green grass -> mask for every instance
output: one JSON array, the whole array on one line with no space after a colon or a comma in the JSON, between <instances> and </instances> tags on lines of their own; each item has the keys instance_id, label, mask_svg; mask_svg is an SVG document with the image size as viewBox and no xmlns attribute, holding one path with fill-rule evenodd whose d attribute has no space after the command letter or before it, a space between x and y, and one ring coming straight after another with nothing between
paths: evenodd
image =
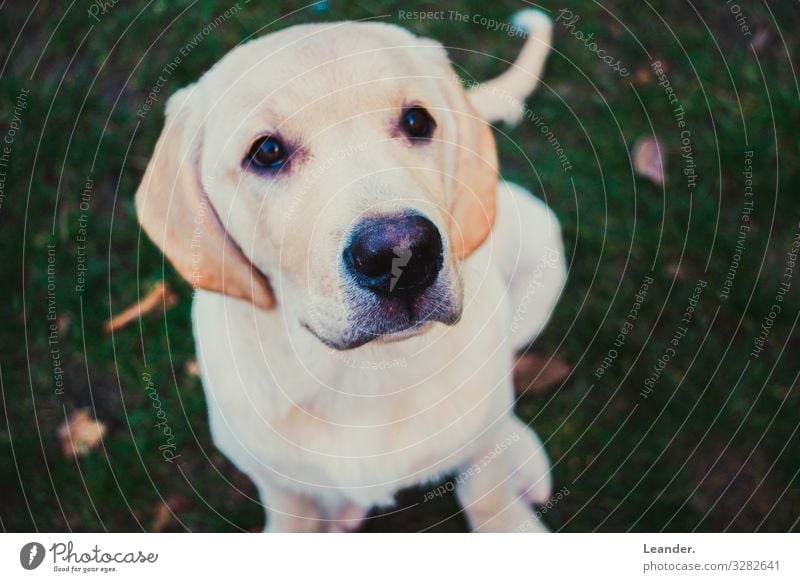
<instances>
[{"instance_id":1,"label":"green grass","mask_svg":"<svg viewBox=\"0 0 800 582\"><path fill-rule=\"evenodd\" d=\"M776 295L799 223L800 95L794 74L800 13L795 3L740 2L750 25L771 35L756 57L724 2L677 2L603 2L573 2L567 6L582 19L575 25L626 65L632 75L622 79L558 23L554 49L541 87L528 103L564 146L572 166L568 172L532 121L496 132L504 175L543 195L561 218L571 263L568 286L550 326L533 349L571 362L575 371L561 387L521 398L517 411L547 440L556 486L570 491L544 518L552 528L566 531L797 530L800 513L798 410L800 272L796 271L760 358L749 356ZM435 9L432 3L334 1L322 10L304 10L268 26L303 3L247 2L183 60L145 120L135 117L164 66L203 27L231 6L225 3L156 0L134 7L120 2L95 22L83 8L43 1L29 17L25 2L2 8L3 69L0 79L0 134L6 135L21 88L31 90L11 150L0 215L3 244L0 278L5 287L0 335L0 370L4 413L0 418L0 523L5 530L139 531L152 529L158 504L166 499L174 513L166 530L235 531L261 528L262 515L253 486L210 443L202 387L184 367L194 356L189 317L190 289L167 267L168 283L179 292L179 305L111 335L102 330L104 322L162 278L163 255L141 238L131 200L161 126L164 96L195 79L241 40L300 22L385 16L396 23L398 10ZM444 42L462 75L482 80L499 73L516 54L522 40L469 23L445 20L399 23ZM419 493L406 492L397 499L406 510L371 521L369 530L462 529L454 499L422 505ZM109 426L104 446L77 461L63 459L57 432L67 413L88 406ZM699 182L690 193L682 172L681 138L669 101L649 69L652 58L668 64L668 77L685 111ZM628 152L638 137L655 132L667 149L667 189L633 176ZM720 295L736 246L742 210L744 150L753 150L754 208L744 251L727 300ZM678 326L699 279L707 282L692 322L648 399L639 394ZM47 245L55 245L54 287L64 391L56 395L48 334ZM593 374L611 347L645 276L654 278L635 324L617 358L599 381ZM144 389L144 372L151 374L175 437L180 459L172 465L162 459L154 409ZM75 292L81 195L88 175L93 181L87 224L85 291ZM521 6L510 1L484 2L461 0L452 9L503 20Z\"/></svg>"}]
</instances>

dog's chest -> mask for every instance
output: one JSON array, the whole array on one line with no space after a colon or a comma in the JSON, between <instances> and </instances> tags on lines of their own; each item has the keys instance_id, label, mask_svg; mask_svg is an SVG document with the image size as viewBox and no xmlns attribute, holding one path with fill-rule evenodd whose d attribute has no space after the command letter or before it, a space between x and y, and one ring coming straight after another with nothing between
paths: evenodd
<instances>
[{"instance_id":1,"label":"dog's chest","mask_svg":"<svg viewBox=\"0 0 800 582\"><path fill-rule=\"evenodd\" d=\"M313 404L294 406L286 416L277 419L271 424L281 441L281 451L271 459L277 464L289 458L292 472L327 481L326 485L339 488L384 488L390 493L403 486L427 480L459 465L473 453L473 447L478 446L482 431L508 407L510 392L493 365L477 371L469 367L457 357L454 363L460 370L435 370L421 361L411 365L423 371L422 375L411 374L407 368L392 375L371 375L353 376L340 388L331 385L331 393L314 400ZM386 388L383 394L375 395L382 385ZM358 383L369 383L362 392Z\"/></svg>"},{"instance_id":2,"label":"dog's chest","mask_svg":"<svg viewBox=\"0 0 800 582\"><path fill-rule=\"evenodd\" d=\"M208 402L212 433L217 446L247 473L320 495L335 489L364 505L387 502L398 489L435 478L464 464L474 453L494 421L508 413L512 405L510 370L512 351L504 331L508 323L507 311L497 303L503 289L490 286L484 291L494 298L491 311L482 307L490 302L477 296L465 309L461 323L451 328L438 327L421 338L339 354L326 349L315 352L279 343L264 345L253 338L229 333L239 327L230 315L222 319L220 305L208 304L196 310L196 333ZM204 334L202 326L218 332Z\"/></svg>"},{"instance_id":3,"label":"dog's chest","mask_svg":"<svg viewBox=\"0 0 800 582\"><path fill-rule=\"evenodd\" d=\"M475 369L476 355L470 349L460 355L431 351L416 356L391 372L359 369L340 376L312 400L293 403L281 415L269 416L271 401L258 391L217 393L209 412L216 444L239 465L252 473L267 467L272 480L276 474L290 487L324 493L326 489L348 492L348 496L364 505L388 502L399 488L433 479L460 466L473 455L489 425L511 408L511 389L500 365L493 360ZM293 370L294 382L314 383L318 380L300 370Z\"/></svg>"}]
</instances>

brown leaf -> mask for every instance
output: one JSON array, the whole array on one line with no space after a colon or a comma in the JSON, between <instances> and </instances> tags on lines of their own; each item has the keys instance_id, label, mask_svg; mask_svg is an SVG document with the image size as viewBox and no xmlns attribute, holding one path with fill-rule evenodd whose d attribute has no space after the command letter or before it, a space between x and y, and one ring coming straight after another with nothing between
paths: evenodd
<instances>
[{"instance_id":1,"label":"brown leaf","mask_svg":"<svg viewBox=\"0 0 800 582\"><path fill-rule=\"evenodd\" d=\"M638 139L634 146L633 153L633 162L635 171L640 175L659 185L665 184L665 171L664 150L658 139L650 136L646 136Z\"/></svg>"},{"instance_id":2,"label":"brown leaf","mask_svg":"<svg viewBox=\"0 0 800 582\"><path fill-rule=\"evenodd\" d=\"M763 50L769 43L772 39L772 34L770 28L766 25L758 25L756 33L751 44L754 49L759 52Z\"/></svg>"},{"instance_id":3,"label":"brown leaf","mask_svg":"<svg viewBox=\"0 0 800 582\"><path fill-rule=\"evenodd\" d=\"M106 427L104 422L93 420L88 409L80 409L71 414L69 420L60 427L58 433L61 440L63 454L68 458L87 455L93 449L97 447L106 432Z\"/></svg>"},{"instance_id":4,"label":"brown leaf","mask_svg":"<svg viewBox=\"0 0 800 582\"><path fill-rule=\"evenodd\" d=\"M172 513L167 503L162 501L156 506L154 519L150 529L151 532L157 533L163 531L164 527L168 524L172 516Z\"/></svg>"},{"instance_id":5,"label":"brown leaf","mask_svg":"<svg viewBox=\"0 0 800 582\"><path fill-rule=\"evenodd\" d=\"M651 69L643 67L636 70L634 74L634 78L637 85L649 85L652 81Z\"/></svg>"},{"instance_id":6,"label":"brown leaf","mask_svg":"<svg viewBox=\"0 0 800 582\"><path fill-rule=\"evenodd\" d=\"M664 272L667 276L679 281L683 281L687 280L685 269L677 262L672 261L666 264L664 268Z\"/></svg>"},{"instance_id":7,"label":"brown leaf","mask_svg":"<svg viewBox=\"0 0 800 582\"><path fill-rule=\"evenodd\" d=\"M122 328L157 308L160 305L164 305L166 309L174 306L177 302L177 295L163 282L159 282L153 288L141 301L129 307L106 323L105 327L106 331L114 331Z\"/></svg>"},{"instance_id":8,"label":"brown leaf","mask_svg":"<svg viewBox=\"0 0 800 582\"><path fill-rule=\"evenodd\" d=\"M154 514L154 519L150 529L151 532L161 532L169 523L175 513L181 513L189 510L191 506L190 501L185 497L181 495L172 495L164 501L160 501L155 507Z\"/></svg>"},{"instance_id":9,"label":"brown leaf","mask_svg":"<svg viewBox=\"0 0 800 582\"><path fill-rule=\"evenodd\" d=\"M554 356L544 356L533 353L529 353L520 357L514 366L514 382L516 393L520 395L530 392L541 392L561 382L568 377L572 370L571 366L561 359Z\"/></svg>"},{"instance_id":10,"label":"brown leaf","mask_svg":"<svg viewBox=\"0 0 800 582\"><path fill-rule=\"evenodd\" d=\"M67 313L58 314L56 318L56 324L58 331L62 334L66 334L70 327L72 320L71 314Z\"/></svg>"},{"instance_id":11,"label":"brown leaf","mask_svg":"<svg viewBox=\"0 0 800 582\"><path fill-rule=\"evenodd\" d=\"M187 361L185 365L185 369L186 373L192 376L196 377L200 377L200 371L199 366L197 360L193 359L194 360Z\"/></svg>"}]
</instances>

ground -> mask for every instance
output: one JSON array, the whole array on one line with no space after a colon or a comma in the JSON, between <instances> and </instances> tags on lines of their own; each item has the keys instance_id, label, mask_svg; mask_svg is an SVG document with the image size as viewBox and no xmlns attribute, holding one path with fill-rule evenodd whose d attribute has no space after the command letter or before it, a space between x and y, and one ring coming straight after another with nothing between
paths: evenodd
<instances>
[{"instance_id":1,"label":"ground","mask_svg":"<svg viewBox=\"0 0 800 582\"><path fill-rule=\"evenodd\" d=\"M795 73L800 15L796 2L632 1L589 2L542 3L556 19L554 48L541 86L519 126L496 128L503 174L544 196L561 220L570 261L569 283L551 323L532 349L540 357L554 357L572 367L568 377L546 389L530 390L518 401L517 413L539 431L552 458L557 499L541 512L548 526L557 531L797 531L800 508L798 410L800 275L791 252L799 231L800 91ZM3 244L0 278L5 288L1 319L0 526L9 531L233 531L261 529L263 516L253 486L210 443L203 393L191 365L194 358L189 316L191 291L139 233L132 198L161 127L166 96L192 81L242 39L302 22L378 17L443 41L462 77L481 80L500 73L515 56L523 39L501 24L523 5L505 0L452 2L440 18L410 18L398 11L441 10L436 3L402 2L259 2L217 3L156 0L138 3L6 3L0 10L0 97L0 226ZM425 503L422 491L400 493L397 508L367 522L366 530L463 530L464 520L450 495ZM70 414L85 407L107 426L101 446L76 459L65 458L57 430ZM105 321L135 301L165 276L178 302L112 334L104 330ZM639 137L657 135L666 157L666 187L634 174L629 153ZM173 462L166 462L152 389L174 436ZM521 375L521 390L533 379Z\"/></svg>"}]
</instances>

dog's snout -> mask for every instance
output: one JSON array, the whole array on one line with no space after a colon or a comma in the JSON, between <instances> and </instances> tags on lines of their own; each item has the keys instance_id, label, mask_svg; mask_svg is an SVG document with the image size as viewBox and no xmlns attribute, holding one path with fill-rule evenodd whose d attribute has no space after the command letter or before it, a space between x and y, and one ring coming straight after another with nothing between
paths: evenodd
<instances>
[{"instance_id":1,"label":"dog's snout","mask_svg":"<svg viewBox=\"0 0 800 582\"><path fill-rule=\"evenodd\" d=\"M360 224L344 252L345 264L358 285L380 296L404 295L417 296L434 282L443 265L443 250L441 236L437 227L427 218L417 215L369 219Z\"/></svg>"}]
</instances>

